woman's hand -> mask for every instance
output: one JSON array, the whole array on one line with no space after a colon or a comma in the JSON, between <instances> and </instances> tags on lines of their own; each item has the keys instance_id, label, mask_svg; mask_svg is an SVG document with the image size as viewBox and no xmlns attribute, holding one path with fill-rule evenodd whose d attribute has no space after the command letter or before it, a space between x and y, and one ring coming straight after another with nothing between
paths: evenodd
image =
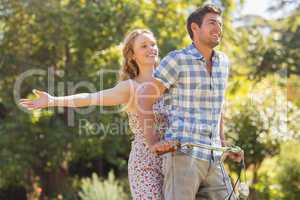
<instances>
[{"instance_id":1,"label":"woman's hand","mask_svg":"<svg viewBox=\"0 0 300 200\"><path fill-rule=\"evenodd\" d=\"M38 98L34 100L26 99L21 99L19 102L20 105L30 110L49 107L81 107L98 105L103 106L112 106L124 104L128 104L131 99L132 101L131 95L131 91L134 95L134 88L132 82L129 80L123 81L117 84L115 87L97 92L93 93L81 93L72 95L64 96L54 96L56 97L50 95L46 92L37 90L33 90L33 92Z\"/></svg>"},{"instance_id":2,"label":"woman's hand","mask_svg":"<svg viewBox=\"0 0 300 200\"><path fill-rule=\"evenodd\" d=\"M150 150L155 153L155 154L160 155L170 152L175 152L177 149L177 142L171 141L160 141L154 144L155 145L150 146Z\"/></svg>"},{"instance_id":3,"label":"woman's hand","mask_svg":"<svg viewBox=\"0 0 300 200\"><path fill-rule=\"evenodd\" d=\"M34 89L33 92L37 97L37 98L33 100L29 99L20 99L19 104L20 105L23 107L24 107L29 110L40 109L40 108L44 108L48 107L52 105L54 100L53 97L46 92L37 90Z\"/></svg>"}]
</instances>

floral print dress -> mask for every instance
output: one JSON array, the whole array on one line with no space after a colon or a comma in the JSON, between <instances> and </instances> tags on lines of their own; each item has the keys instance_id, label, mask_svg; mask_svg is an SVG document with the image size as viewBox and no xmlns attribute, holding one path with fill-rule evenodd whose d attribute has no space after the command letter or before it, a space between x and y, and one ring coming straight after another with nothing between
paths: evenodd
<instances>
[{"instance_id":1,"label":"floral print dress","mask_svg":"<svg viewBox=\"0 0 300 200\"><path fill-rule=\"evenodd\" d=\"M144 136L141 125L138 122L137 113L132 112L128 112L129 121L129 125L134 135L134 139L131 144L131 150L128 163L128 173L131 192L132 196L134 200L163 200L162 188L163 184L162 165L162 159L157 155L151 152L147 145L146 145ZM154 104L153 109L155 115L156 133L161 134L167 125L166 121L166 117L162 114L163 104L162 98Z\"/></svg>"}]
</instances>

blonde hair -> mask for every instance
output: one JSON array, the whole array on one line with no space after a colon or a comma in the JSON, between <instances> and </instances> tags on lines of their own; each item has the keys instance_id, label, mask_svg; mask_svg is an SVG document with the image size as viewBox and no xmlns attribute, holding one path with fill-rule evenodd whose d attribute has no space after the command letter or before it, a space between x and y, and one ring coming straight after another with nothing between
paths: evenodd
<instances>
[{"instance_id":1,"label":"blonde hair","mask_svg":"<svg viewBox=\"0 0 300 200\"><path fill-rule=\"evenodd\" d=\"M124 41L123 44L122 55L123 53L123 62L122 66L120 70L120 74L119 79L121 81L135 78L136 77L139 75L139 67L135 60L133 58L134 53L133 48L134 43L137 37L142 34L149 34L153 36L154 38L154 34L149 30L145 29L135 29L126 36ZM154 64L157 65L157 64L158 63Z\"/></svg>"}]
</instances>

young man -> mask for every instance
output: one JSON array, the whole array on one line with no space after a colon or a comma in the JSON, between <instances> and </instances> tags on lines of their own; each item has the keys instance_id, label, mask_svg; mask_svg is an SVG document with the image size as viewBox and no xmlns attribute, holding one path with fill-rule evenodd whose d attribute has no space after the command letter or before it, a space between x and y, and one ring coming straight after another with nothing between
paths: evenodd
<instances>
[{"instance_id":1,"label":"young man","mask_svg":"<svg viewBox=\"0 0 300 200\"><path fill-rule=\"evenodd\" d=\"M229 70L229 62L227 56L223 53L213 50L220 43L222 32L222 24L221 10L217 7L213 5L207 5L196 10L188 17L187 24L187 29L193 43L186 48L171 52L162 60L160 64L155 70L153 74L153 80L148 83L139 93L138 101L140 108L140 122L143 126L147 142L152 151L156 151L161 147L154 132L152 105L159 97L163 96L166 100L166 108L168 115L169 127L164 134L164 140L169 141L179 141L180 143L203 144L215 147L219 147L224 146L224 139L222 113L222 109L224 101L224 96ZM232 187L229 179L220 160L220 152L208 150L204 148L195 147L190 149L186 148L179 149L175 154L168 153L163 156L164 190L165 200L184 200L201 199L222 200L229 196L232 191ZM242 154L232 155L230 157L237 161L241 160ZM229 199L237 199L234 195Z\"/></svg>"}]
</instances>

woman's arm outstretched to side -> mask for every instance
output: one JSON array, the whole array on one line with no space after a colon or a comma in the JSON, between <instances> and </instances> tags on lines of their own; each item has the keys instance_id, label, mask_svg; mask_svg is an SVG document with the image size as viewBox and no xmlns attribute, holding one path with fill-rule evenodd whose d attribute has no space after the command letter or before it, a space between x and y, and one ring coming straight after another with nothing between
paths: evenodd
<instances>
[{"instance_id":1,"label":"woman's arm outstretched to side","mask_svg":"<svg viewBox=\"0 0 300 200\"><path fill-rule=\"evenodd\" d=\"M118 83L116 86L112 88L93 93L81 93L68 96L52 96L45 91L33 90L33 93L38 97L34 100L28 99L20 99L19 104L24 107L30 110L49 107L81 107L97 105L102 106L111 106L124 104L128 104L131 100L134 93L134 86L132 80L128 80Z\"/></svg>"}]
</instances>

